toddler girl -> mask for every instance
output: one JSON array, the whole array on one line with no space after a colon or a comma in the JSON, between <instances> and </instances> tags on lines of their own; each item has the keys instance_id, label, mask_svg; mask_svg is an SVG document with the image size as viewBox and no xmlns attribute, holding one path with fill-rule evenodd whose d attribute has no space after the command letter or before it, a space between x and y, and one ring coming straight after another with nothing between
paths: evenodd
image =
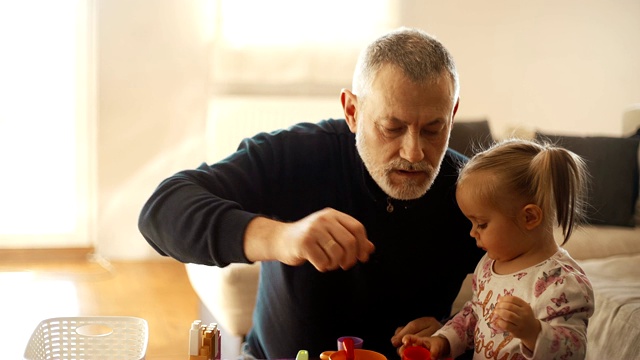
<instances>
[{"instance_id":1,"label":"toddler girl","mask_svg":"<svg viewBox=\"0 0 640 360\"><path fill-rule=\"evenodd\" d=\"M429 348L434 358L460 355L468 349L474 348L474 359L585 359L587 322L594 310L592 286L584 272L565 250L558 246L553 234L554 227L560 225L564 237L562 245L568 240L576 224L582 220L587 176L585 164L576 154L560 147L523 140L511 139L503 141L476 155L462 168L459 176L456 196L459 207L472 224L471 235L486 253L477 266L473 276L473 296L456 315L431 337L404 336L401 351L408 345L421 345Z\"/></svg>"}]
</instances>

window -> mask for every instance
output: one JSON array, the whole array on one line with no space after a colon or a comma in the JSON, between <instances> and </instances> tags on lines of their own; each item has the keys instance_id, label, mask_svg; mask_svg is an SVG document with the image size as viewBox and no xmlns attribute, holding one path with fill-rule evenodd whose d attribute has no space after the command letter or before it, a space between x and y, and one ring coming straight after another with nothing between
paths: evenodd
<instances>
[{"instance_id":1,"label":"window","mask_svg":"<svg viewBox=\"0 0 640 360\"><path fill-rule=\"evenodd\" d=\"M0 192L0 247L90 247L89 226L89 196L91 167L90 130L91 121L90 62L90 2L85 0L69 1L23 0L0 2L0 42L4 48L0 63L0 162L2 169Z\"/></svg>"}]
</instances>

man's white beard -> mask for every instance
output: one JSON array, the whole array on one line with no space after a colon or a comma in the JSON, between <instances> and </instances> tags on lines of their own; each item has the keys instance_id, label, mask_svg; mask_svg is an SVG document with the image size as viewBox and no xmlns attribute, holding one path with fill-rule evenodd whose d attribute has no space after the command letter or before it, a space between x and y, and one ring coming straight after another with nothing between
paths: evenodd
<instances>
[{"instance_id":1,"label":"man's white beard","mask_svg":"<svg viewBox=\"0 0 640 360\"><path fill-rule=\"evenodd\" d=\"M392 160L389 164L380 165L374 164L373 155L369 152L370 147L367 143L364 129L360 120L356 134L356 146L366 168L373 179L384 192L391 197L400 200L412 200L422 197L429 190L433 183L439 172L439 167L435 169L424 160L419 163L413 164L403 159L399 158ZM390 177L391 172L398 169L407 170L424 170L428 177L425 181L407 181L402 184L393 184ZM444 156L444 152L438 162L439 164Z\"/></svg>"}]
</instances>

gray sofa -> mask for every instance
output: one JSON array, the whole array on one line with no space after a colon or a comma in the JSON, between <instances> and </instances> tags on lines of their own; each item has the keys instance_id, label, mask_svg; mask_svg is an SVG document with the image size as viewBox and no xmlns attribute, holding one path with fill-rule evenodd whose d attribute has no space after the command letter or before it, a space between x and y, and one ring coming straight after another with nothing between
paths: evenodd
<instances>
[{"instance_id":1,"label":"gray sofa","mask_svg":"<svg viewBox=\"0 0 640 360\"><path fill-rule=\"evenodd\" d=\"M564 247L581 265L591 279L595 294L596 310L589 323L587 359L603 359L607 358L640 359L640 202L638 198L639 181L638 176L639 158L638 139L607 137L583 137L565 136L532 132L530 136L549 139L571 149L585 157L593 178L591 201L594 205L590 214L592 224L579 228ZM218 323L223 330L223 358L230 359L236 358L240 352L240 344L250 328L258 281L260 263L250 265L234 264L224 268L218 268L192 264L186 265L189 278L201 301L201 316L203 320ZM473 121L457 121L452 132L451 147L468 155L492 142L493 138L487 120ZM453 305L452 312L456 312L471 294L469 277L463 285L457 300Z\"/></svg>"}]
</instances>

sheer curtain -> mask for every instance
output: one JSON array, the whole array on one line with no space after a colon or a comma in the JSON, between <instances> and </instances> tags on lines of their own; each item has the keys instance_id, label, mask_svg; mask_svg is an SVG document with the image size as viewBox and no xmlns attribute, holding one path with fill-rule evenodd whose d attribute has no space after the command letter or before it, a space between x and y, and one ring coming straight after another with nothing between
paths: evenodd
<instances>
[{"instance_id":1,"label":"sheer curtain","mask_svg":"<svg viewBox=\"0 0 640 360\"><path fill-rule=\"evenodd\" d=\"M356 0L352 1L332 0L309 2L290 0L254 1L214 0L212 12L216 14L211 61L211 78L215 93L263 93L284 95L313 94L334 92L341 87L350 86L352 71L361 47L375 37L397 25L398 2L386 0Z\"/></svg>"},{"instance_id":2,"label":"sheer curtain","mask_svg":"<svg viewBox=\"0 0 640 360\"><path fill-rule=\"evenodd\" d=\"M90 247L90 209L92 149L91 132L92 123L91 58L91 1L83 0L72 1L23 0L0 2L0 43L4 49L0 62L0 161L2 165L0 191L0 248L65 247Z\"/></svg>"}]
</instances>

